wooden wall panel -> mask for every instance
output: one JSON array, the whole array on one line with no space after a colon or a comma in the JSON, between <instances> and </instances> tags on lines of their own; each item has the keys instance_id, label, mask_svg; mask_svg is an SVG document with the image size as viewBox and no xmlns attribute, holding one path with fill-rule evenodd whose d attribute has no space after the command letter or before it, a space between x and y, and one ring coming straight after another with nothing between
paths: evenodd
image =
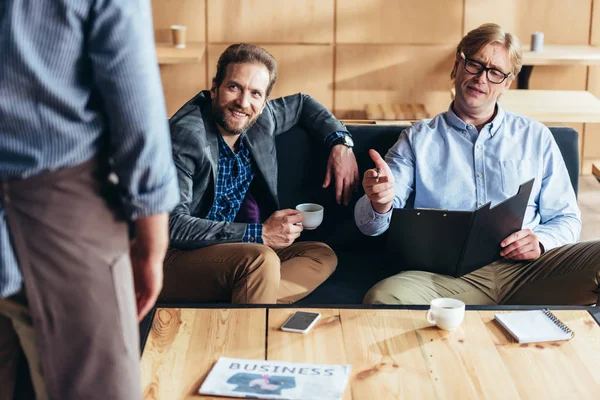
<instances>
[{"instance_id":1,"label":"wooden wall panel","mask_svg":"<svg viewBox=\"0 0 600 400\"><path fill-rule=\"evenodd\" d=\"M590 174L592 161L600 165L600 124L586 124L586 128L583 146L584 146L582 169L582 174ZM600 1L597 0L593 2L591 41L591 45L600 46ZM588 90L596 96L600 98L600 67L589 67Z\"/></svg>"},{"instance_id":2,"label":"wooden wall panel","mask_svg":"<svg viewBox=\"0 0 600 400\"><path fill-rule=\"evenodd\" d=\"M424 103L431 116L446 110L450 101L449 89L452 84L448 76L453 60L453 49L464 33L485 22L496 22L517 35L528 48L531 32L544 31L546 44L591 44L600 46L600 0L284 0L152 0L156 42L171 42L170 24L188 25L188 41L206 43L206 51L199 64L161 65L161 73L169 116L197 92L208 87L215 70L216 60L227 44L244 41L262 44L275 55L280 65L279 78L273 93L274 97L301 91L312 95L342 118L363 118L365 103ZM535 66L529 85L532 89L589 90L600 98L600 67L557 67ZM600 158L600 124L572 124L581 134L583 166Z\"/></svg>"},{"instance_id":3,"label":"wooden wall panel","mask_svg":"<svg viewBox=\"0 0 600 400\"><path fill-rule=\"evenodd\" d=\"M597 0L593 1L593 6L591 20L591 27L590 44L596 46L600 46L600 1Z\"/></svg>"},{"instance_id":4,"label":"wooden wall panel","mask_svg":"<svg viewBox=\"0 0 600 400\"><path fill-rule=\"evenodd\" d=\"M586 124L585 136L583 145L584 149L583 151L582 174L591 174L591 164L594 162L600 165L600 124ZM600 46L600 0L595 0L593 3L590 44L596 46ZM600 67L589 67L588 84L588 90L593 93L596 97L600 98Z\"/></svg>"},{"instance_id":5,"label":"wooden wall panel","mask_svg":"<svg viewBox=\"0 0 600 400\"><path fill-rule=\"evenodd\" d=\"M451 81L449 77L454 60L454 46L447 45L427 46L378 45L337 45L336 72L335 113L340 118L364 118L363 112L365 103L424 103L431 116L447 109L451 100L450 93Z\"/></svg>"},{"instance_id":6,"label":"wooden wall panel","mask_svg":"<svg viewBox=\"0 0 600 400\"><path fill-rule=\"evenodd\" d=\"M460 40L463 17L463 0L338 0L336 12L337 28L337 43L385 43L408 44L456 44Z\"/></svg>"},{"instance_id":7,"label":"wooden wall panel","mask_svg":"<svg viewBox=\"0 0 600 400\"><path fill-rule=\"evenodd\" d=\"M586 124L586 134L584 140L584 150L583 157L586 158L600 159L600 124ZM589 67L588 90L597 97L600 98L600 67Z\"/></svg>"},{"instance_id":8,"label":"wooden wall panel","mask_svg":"<svg viewBox=\"0 0 600 400\"><path fill-rule=\"evenodd\" d=\"M312 96L330 109L333 107L333 46L329 45L264 45L263 47L275 57L278 63L278 79L271 94L272 98L279 97L300 92L308 94ZM210 45L208 54L209 78L211 82L216 73L217 60L227 45Z\"/></svg>"},{"instance_id":9,"label":"wooden wall panel","mask_svg":"<svg viewBox=\"0 0 600 400\"><path fill-rule=\"evenodd\" d=\"M168 116L172 116L179 108L200 91L208 88L206 80L206 69L204 59L202 63L163 65L160 66L161 77L163 84Z\"/></svg>"},{"instance_id":10,"label":"wooden wall panel","mask_svg":"<svg viewBox=\"0 0 600 400\"><path fill-rule=\"evenodd\" d=\"M210 42L231 43L241 42L282 43L333 43L333 22L334 0L287 0L283 1L265 0L208 0L208 32Z\"/></svg>"},{"instance_id":11,"label":"wooden wall panel","mask_svg":"<svg viewBox=\"0 0 600 400\"><path fill-rule=\"evenodd\" d=\"M531 33L538 31L544 32L545 43L560 44L589 44L591 9L591 0L465 0L465 34L470 30L486 22L494 22L503 26L506 31L517 35L522 42L529 45Z\"/></svg>"},{"instance_id":12,"label":"wooden wall panel","mask_svg":"<svg viewBox=\"0 0 600 400\"><path fill-rule=\"evenodd\" d=\"M155 40L158 42L172 42L170 26L178 24L187 26L187 41L201 42L205 41L205 22L206 18L205 7L205 0L152 0L152 5L153 19L155 34Z\"/></svg>"}]
</instances>

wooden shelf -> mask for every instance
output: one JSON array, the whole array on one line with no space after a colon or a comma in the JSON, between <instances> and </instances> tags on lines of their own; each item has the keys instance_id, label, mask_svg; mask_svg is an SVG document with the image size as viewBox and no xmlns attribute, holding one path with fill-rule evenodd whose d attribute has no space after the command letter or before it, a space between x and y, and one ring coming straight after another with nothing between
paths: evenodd
<instances>
[{"instance_id":1,"label":"wooden shelf","mask_svg":"<svg viewBox=\"0 0 600 400\"><path fill-rule=\"evenodd\" d=\"M544 45L543 51L539 52L534 52L527 50L523 50L523 65L595 65L600 64L600 47L583 45Z\"/></svg>"},{"instance_id":2,"label":"wooden shelf","mask_svg":"<svg viewBox=\"0 0 600 400\"><path fill-rule=\"evenodd\" d=\"M202 61L204 57L205 47L205 43L196 43L192 42L187 44L186 48L182 49L177 49L170 43L156 43L156 51L159 64L175 64L198 63Z\"/></svg>"}]
</instances>

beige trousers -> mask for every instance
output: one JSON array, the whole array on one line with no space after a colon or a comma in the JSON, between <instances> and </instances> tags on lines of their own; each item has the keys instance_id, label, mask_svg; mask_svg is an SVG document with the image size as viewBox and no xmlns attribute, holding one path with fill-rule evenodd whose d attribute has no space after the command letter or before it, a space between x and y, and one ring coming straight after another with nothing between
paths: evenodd
<instances>
[{"instance_id":1,"label":"beige trousers","mask_svg":"<svg viewBox=\"0 0 600 400\"><path fill-rule=\"evenodd\" d=\"M107 170L93 160L77 166L43 174L27 179L4 182L0 188L0 196L6 216L11 238L24 279L26 302L13 298L0 300L0 385L0 398L4 399L15 387L16 368L23 353L26 357L37 397L62 400L99 399L130 400L142 398L139 365L139 339L132 271L130 262L127 224L119 218L114 204L108 202L116 193L106 182Z\"/></svg>"},{"instance_id":2,"label":"beige trousers","mask_svg":"<svg viewBox=\"0 0 600 400\"><path fill-rule=\"evenodd\" d=\"M160 297L161 301L182 302L230 301L235 304L255 304L292 303L306 296L327 279L334 271L337 264L337 257L331 248L324 243L314 242L298 242L284 249L274 250L264 245L241 243L221 244L189 251L169 249L165 261L163 290Z\"/></svg>"},{"instance_id":3,"label":"beige trousers","mask_svg":"<svg viewBox=\"0 0 600 400\"><path fill-rule=\"evenodd\" d=\"M600 241L589 241L560 247L549 251L533 262L524 262L500 260L459 278L422 271L406 271L381 281L369 290L364 299L365 304L429 304L433 298L448 297L459 299L470 305L489 305L502 304L525 305L589 305L597 302L600 291Z\"/></svg>"},{"instance_id":4,"label":"beige trousers","mask_svg":"<svg viewBox=\"0 0 600 400\"><path fill-rule=\"evenodd\" d=\"M36 347L35 333L32 323L32 318L24 294L20 293L7 299L0 299L0 400L7 400L31 398L35 396L37 400L48 399ZM33 384L35 395L26 387L16 388L17 379ZM18 377L17 372L29 371L31 380L24 377ZM22 363L27 363L26 369Z\"/></svg>"}]
</instances>

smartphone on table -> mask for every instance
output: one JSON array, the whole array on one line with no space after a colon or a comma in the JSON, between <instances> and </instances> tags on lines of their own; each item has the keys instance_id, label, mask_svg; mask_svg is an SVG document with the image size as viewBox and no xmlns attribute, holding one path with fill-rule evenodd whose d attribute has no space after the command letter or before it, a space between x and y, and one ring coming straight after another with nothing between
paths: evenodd
<instances>
[{"instance_id":1,"label":"smartphone on table","mask_svg":"<svg viewBox=\"0 0 600 400\"><path fill-rule=\"evenodd\" d=\"M281 330L285 331L301 333L307 333L315 324L321 316L321 314L316 312L311 312L297 311L281 326Z\"/></svg>"}]
</instances>

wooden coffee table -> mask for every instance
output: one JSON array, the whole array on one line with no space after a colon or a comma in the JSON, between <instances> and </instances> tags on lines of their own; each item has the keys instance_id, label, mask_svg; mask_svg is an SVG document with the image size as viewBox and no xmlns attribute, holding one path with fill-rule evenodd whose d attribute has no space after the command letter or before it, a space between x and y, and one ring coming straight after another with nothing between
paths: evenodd
<instances>
[{"instance_id":1,"label":"wooden coffee table","mask_svg":"<svg viewBox=\"0 0 600 400\"><path fill-rule=\"evenodd\" d=\"M343 399L597 399L600 394L600 327L593 316L598 308L578 307L554 309L554 313L576 333L571 341L534 344L518 344L492 319L496 312L514 312L516 308L469 307L463 325L454 332L442 331L426 323L424 307L361 308L322 308L300 309L285 307L245 308L159 308L155 312L142 357L142 382L145 399L179 399L212 398L197 395L198 389L216 360L221 356L241 358L339 364L348 363L352 365L351 377ZM296 309L322 312L322 318L309 334L305 335L280 331L279 327Z\"/></svg>"}]
</instances>

